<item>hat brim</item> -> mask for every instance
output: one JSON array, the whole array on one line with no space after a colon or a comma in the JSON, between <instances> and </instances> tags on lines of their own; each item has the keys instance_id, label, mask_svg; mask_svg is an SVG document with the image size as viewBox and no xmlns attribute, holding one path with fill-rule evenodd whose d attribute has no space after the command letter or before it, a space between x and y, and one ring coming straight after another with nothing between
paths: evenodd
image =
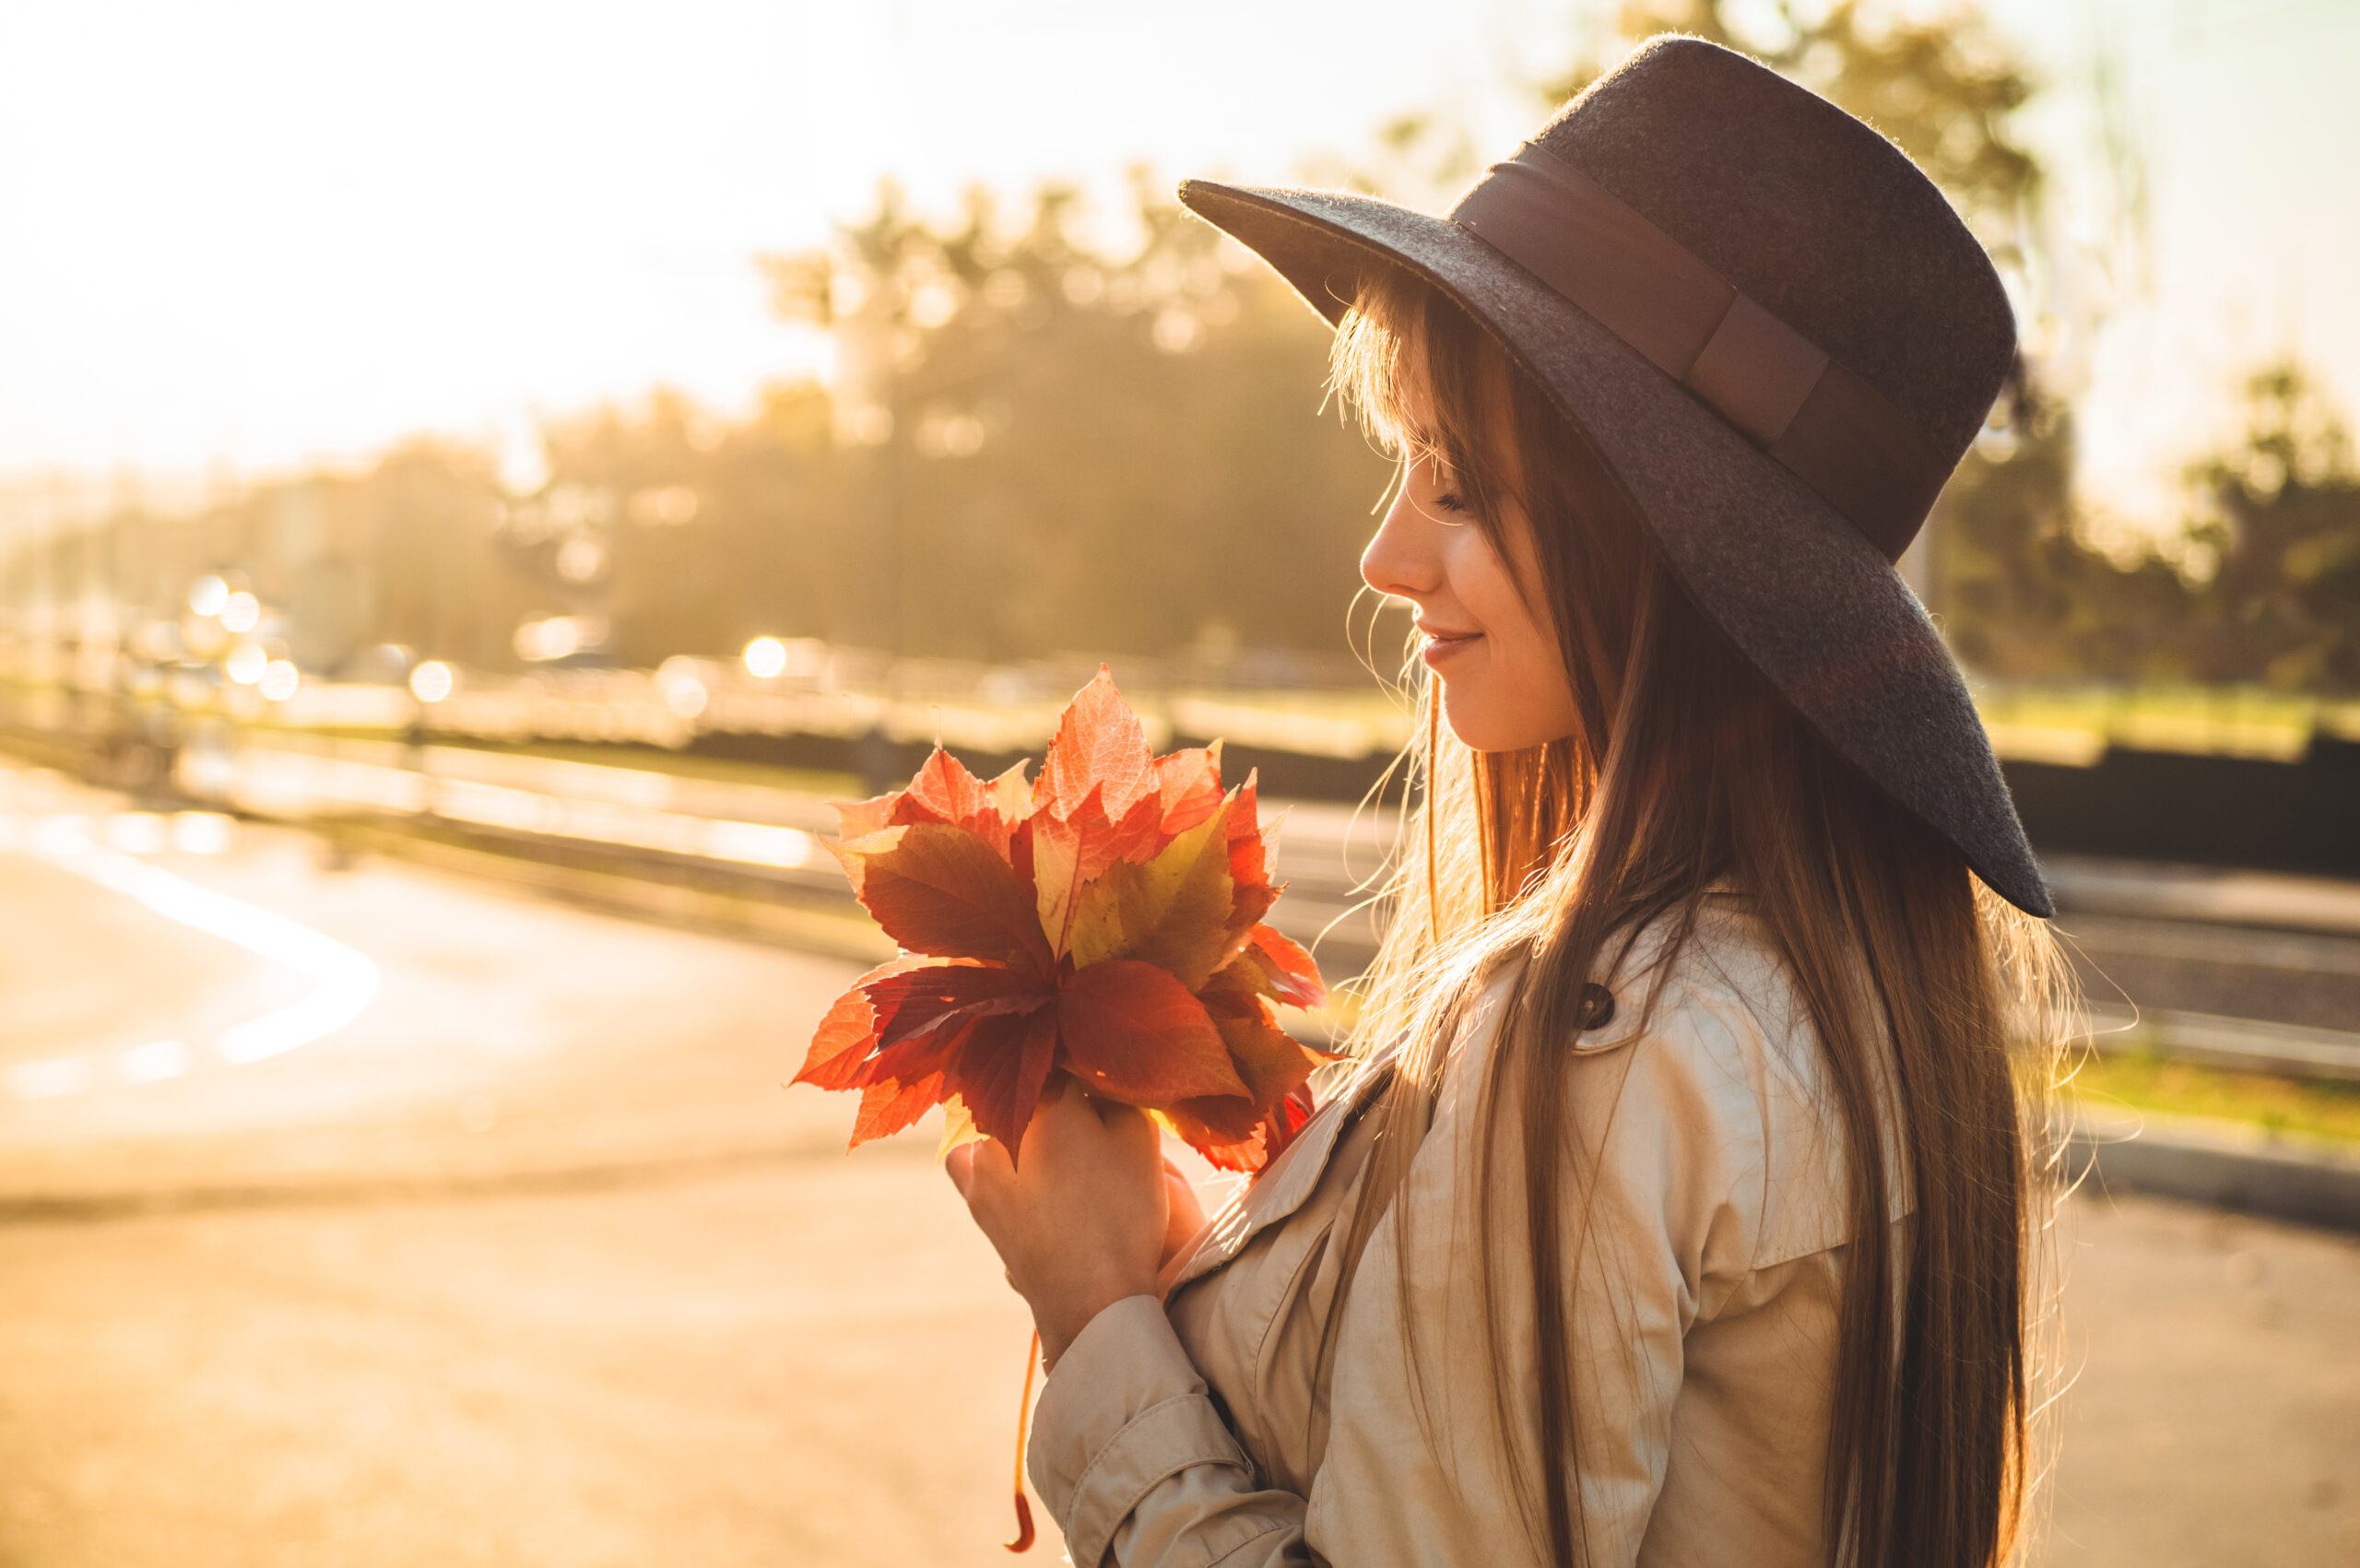
<instances>
[{"instance_id":1,"label":"hat brim","mask_svg":"<svg viewBox=\"0 0 2360 1568\"><path fill-rule=\"evenodd\" d=\"M1492 246L1452 222L1371 196L1185 181L1182 203L1262 256L1331 324L1339 321L1371 267L1404 267L1443 289L1487 329L1581 430L1649 525L1679 578L1702 607L1809 723L1879 787L1953 842L1983 881L2018 908L2045 919L2054 908L1963 678L1918 598L1877 548L1831 505L1609 330Z\"/></svg>"}]
</instances>

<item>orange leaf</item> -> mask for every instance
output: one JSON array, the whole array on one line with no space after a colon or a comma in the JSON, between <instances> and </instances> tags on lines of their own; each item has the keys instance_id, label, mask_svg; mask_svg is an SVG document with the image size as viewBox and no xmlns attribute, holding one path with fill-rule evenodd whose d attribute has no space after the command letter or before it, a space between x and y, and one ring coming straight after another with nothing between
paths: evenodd
<instances>
[{"instance_id":1,"label":"orange leaf","mask_svg":"<svg viewBox=\"0 0 2360 1568\"><path fill-rule=\"evenodd\" d=\"M863 985L875 1022L877 1045L881 1051L957 1020L1037 1009L1054 999L1055 990L1038 972L955 961L906 970Z\"/></svg>"},{"instance_id":2,"label":"orange leaf","mask_svg":"<svg viewBox=\"0 0 2360 1568\"><path fill-rule=\"evenodd\" d=\"M1027 761L1021 760L990 782L986 788L990 799L1003 819L1013 825L1022 820L1032 810L1032 786L1026 778Z\"/></svg>"},{"instance_id":3,"label":"orange leaf","mask_svg":"<svg viewBox=\"0 0 2360 1568\"><path fill-rule=\"evenodd\" d=\"M1269 883L1268 850L1257 819L1257 773L1251 773L1238 790L1229 817L1228 838L1232 875L1239 887L1268 887Z\"/></svg>"},{"instance_id":4,"label":"orange leaf","mask_svg":"<svg viewBox=\"0 0 2360 1568\"><path fill-rule=\"evenodd\" d=\"M943 1096L943 1076L938 1072L909 1083L890 1079L864 1087L848 1149L903 1131L922 1118Z\"/></svg>"},{"instance_id":5,"label":"orange leaf","mask_svg":"<svg viewBox=\"0 0 2360 1568\"><path fill-rule=\"evenodd\" d=\"M891 825L894 810L906 792L891 792L869 799L855 802L829 802L838 818L839 838L846 841L865 836Z\"/></svg>"},{"instance_id":6,"label":"orange leaf","mask_svg":"<svg viewBox=\"0 0 2360 1568\"><path fill-rule=\"evenodd\" d=\"M1115 863L1076 896L1068 948L1078 968L1117 958L1138 959L1171 971L1188 990L1196 991L1237 951L1229 929L1233 903L1222 816L1219 812L1173 840L1162 852L1144 864Z\"/></svg>"},{"instance_id":7,"label":"orange leaf","mask_svg":"<svg viewBox=\"0 0 2360 1568\"><path fill-rule=\"evenodd\" d=\"M862 903L898 944L915 952L1026 965L1045 973L1052 961L1037 919L1031 892L1000 854L977 835L959 827L924 823L889 829L835 846Z\"/></svg>"},{"instance_id":8,"label":"orange leaf","mask_svg":"<svg viewBox=\"0 0 2360 1568\"><path fill-rule=\"evenodd\" d=\"M1168 838L1184 832L1220 808L1223 798L1219 764L1220 748L1218 743L1207 748L1184 749L1155 760L1162 831Z\"/></svg>"},{"instance_id":9,"label":"orange leaf","mask_svg":"<svg viewBox=\"0 0 2360 1568\"><path fill-rule=\"evenodd\" d=\"M1101 808L1112 820L1119 820L1139 799L1160 789L1143 726L1117 692L1107 667L1103 665L1098 674L1068 704L1050 745L1033 799L1064 819L1073 816L1094 789L1101 795Z\"/></svg>"},{"instance_id":10,"label":"orange leaf","mask_svg":"<svg viewBox=\"0 0 2360 1568\"><path fill-rule=\"evenodd\" d=\"M804 1066L791 1080L833 1091L856 1088L877 1035L868 1001L856 988L837 998L822 1020L812 1039Z\"/></svg>"},{"instance_id":11,"label":"orange leaf","mask_svg":"<svg viewBox=\"0 0 2360 1568\"><path fill-rule=\"evenodd\" d=\"M1030 807L1022 804L1011 811L1006 808L1010 795L1021 804L1029 794L1022 779L1022 763L989 784L976 778L958 760L938 745L908 790L896 797L891 819L893 825L936 822L964 828L983 838L1007 858L1010 833Z\"/></svg>"},{"instance_id":12,"label":"orange leaf","mask_svg":"<svg viewBox=\"0 0 2360 1568\"><path fill-rule=\"evenodd\" d=\"M1242 949L1248 939L1252 929L1274 906L1282 890L1267 884L1257 886L1241 884L1234 888L1229 923L1233 944L1229 949L1233 953Z\"/></svg>"},{"instance_id":13,"label":"orange leaf","mask_svg":"<svg viewBox=\"0 0 2360 1568\"><path fill-rule=\"evenodd\" d=\"M1141 1106L1162 1106L1190 1097L1247 1094L1219 1029L1204 1007L1170 972L1144 962L1118 959L1078 971L1061 991L1057 1012L1063 1055L1091 1093Z\"/></svg>"},{"instance_id":14,"label":"orange leaf","mask_svg":"<svg viewBox=\"0 0 2360 1568\"><path fill-rule=\"evenodd\" d=\"M1247 1112L1241 1115L1221 1109L1240 1102L1223 1100L1189 1101L1162 1114L1171 1129L1215 1167L1251 1174L1265 1168L1293 1138L1308 1120L1313 1108L1307 1087L1298 1087L1265 1113Z\"/></svg>"},{"instance_id":15,"label":"orange leaf","mask_svg":"<svg viewBox=\"0 0 2360 1568\"><path fill-rule=\"evenodd\" d=\"M945 1145L985 1135L1016 1149L1046 1082L1065 1068L1092 1091L1154 1110L1220 1164L1257 1169L1309 1114L1304 1079L1325 1054L1290 1040L1276 1025L1269 998L1316 1006L1326 995L1309 954L1260 922L1280 892L1271 878L1277 835L1257 820L1256 778L1223 796L1218 745L1156 758L1104 666L1067 707L1036 782L1027 784L1023 764L985 784L938 747L906 790L840 807L844 840L832 845L863 904L912 955L867 976L820 1020L799 1080L862 1091L854 1142L897 1132L938 1102L947 1106Z\"/></svg>"},{"instance_id":16,"label":"orange leaf","mask_svg":"<svg viewBox=\"0 0 2360 1568\"><path fill-rule=\"evenodd\" d=\"M1273 1118L1291 1096L1303 1088L1314 1067L1335 1058L1332 1054L1299 1043L1278 1027L1266 1001L1251 994L1227 991L1209 993L1205 1000L1242 1079L1250 1091L1247 1098L1197 1098L1175 1102L1167 1114L1175 1131L1213 1162L1232 1169L1254 1171L1276 1149L1268 1146Z\"/></svg>"},{"instance_id":17,"label":"orange leaf","mask_svg":"<svg viewBox=\"0 0 2360 1568\"><path fill-rule=\"evenodd\" d=\"M914 1124L949 1093L945 1069L965 1036L975 1026L972 1022L898 1044L870 1059L849 1148L896 1133Z\"/></svg>"},{"instance_id":18,"label":"orange leaf","mask_svg":"<svg viewBox=\"0 0 2360 1568\"><path fill-rule=\"evenodd\" d=\"M1158 835L1157 800L1153 796L1140 798L1120 822L1110 820L1101 808L1099 796L1092 790L1069 819L1044 812L1030 819L1024 854L1017 858L1032 870L1040 925L1054 952L1061 956L1069 946L1073 904L1081 889L1113 866L1127 860L1145 860L1152 854Z\"/></svg>"},{"instance_id":19,"label":"orange leaf","mask_svg":"<svg viewBox=\"0 0 2360 1568\"><path fill-rule=\"evenodd\" d=\"M876 1041L877 1026L870 1002L863 987L891 975L926 965L932 961L919 957L903 957L867 972L832 1005L814 1034L804 1067L792 1081L813 1084L825 1090L843 1090L858 1087L867 1056Z\"/></svg>"},{"instance_id":20,"label":"orange leaf","mask_svg":"<svg viewBox=\"0 0 2360 1568\"><path fill-rule=\"evenodd\" d=\"M1257 961L1270 978L1270 983L1262 988L1278 999L1304 1008L1319 1007L1326 999L1326 989L1316 961L1304 948L1266 924L1254 926L1247 952Z\"/></svg>"},{"instance_id":21,"label":"orange leaf","mask_svg":"<svg viewBox=\"0 0 2360 1568\"><path fill-rule=\"evenodd\" d=\"M979 1133L1002 1139L1013 1156L1055 1058L1057 1015L1044 989L1030 1018L1004 1013L968 1014L893 1043L870 1059L863 1087L863 1101L856 1120L853 1145L897 1132L914 1123L933 1105L954 1099L960 1102L960 1119L969 1120Z\"/></svg>"},{"instance_id":22,"label":"orange leaf","mask_svg":"<svg viewBox=\"0 0 2360 1568\"><path fill-rule=\"evenodd\" d=\"M863 1099L856 1117L851 1147L905 1129L954 1091L950 1079L986 1024L1007 1021L1001 1019L969 1019L888 1047L871 1059L863 1084ZM997 1042L985 1040L986 1049Z\"/></svg>"},{"instance_id":23,"label":"orange leaf","mask_svg":"<svg viewBox=\"0 0 2360 1568\"><path fill-rule=\"evenodd\" d=\"M1058 1008L1045 1007L1027 1017L997 1016L980 1019L946 1072L946 1081L978 1131L1000 1142L1014 1161L1054 1062L1058 1038Z\"/></svg>"},{"instance_id":24,"label":"orange leaf","mask_svg":"<svg viewBox=\"0 0 2360 1568\"><path fill-rule=\"evenodd\" d=\"M1280 1027L1268 1002L1261 997L1230 994L1215 996L1208 1003L1209 1011L1255 1104L1265 1109L1303 1082L1316 1067L1338 1058L1337 1054L1298 1041Z\"/></svg>"}]
</instances>

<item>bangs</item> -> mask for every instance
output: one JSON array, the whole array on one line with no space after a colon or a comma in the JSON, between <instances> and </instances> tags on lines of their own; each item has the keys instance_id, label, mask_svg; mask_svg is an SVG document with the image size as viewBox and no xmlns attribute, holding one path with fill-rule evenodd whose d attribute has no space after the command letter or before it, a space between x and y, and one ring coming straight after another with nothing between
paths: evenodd
<instances>
[{"instance_id":1,"label":"bangs","mask_svg":"<svg viewBox=\"0 0 2360 1568\"><path fill-rule=\"evenodd\" d=\"M1403 384L1404 369L1416 349L1422 305L1405 286L1386 287L1379 277L1364 280L1332 340L1326 390L1355 415L1365 435L1386 455L1398 458L1408 454L1413 433Z\"/></svg>"},{"instance_id":2,"label":"bangs","mask_svg":"<svg viewBox=\"0 0 2360 1568\"><path fill-rule=\"evenodd\" d=\"M1405 271L1386 267L1365 276L1332 341L1327 390L1355 415L1364 433L1380 451L1406 466L1433 459L1452 476L1478 520L1492 527L1500 514L1496 501L1514 493L1511 430L1519 421L1517 374L1505 354L1464 311L1433 286ZM1422 392L1426 407L1422 423L1416 404Z\"/></svg>"}]
</instances>

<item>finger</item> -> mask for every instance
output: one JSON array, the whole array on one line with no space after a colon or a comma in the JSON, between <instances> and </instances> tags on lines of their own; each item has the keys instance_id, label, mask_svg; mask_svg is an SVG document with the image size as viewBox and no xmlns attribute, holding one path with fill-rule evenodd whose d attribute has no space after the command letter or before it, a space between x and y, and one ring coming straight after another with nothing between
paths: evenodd
<instances>
[{"instance_id":1,"label":"finger","mask_svg":"<svg viewBox=\"0 0 2360 1568\"><path fill-rule=\"evenodd\" d=\"M1164 1175L1166 1204L1166 1225L1159 1254L1159 1267L1171 1264L1203 1228L1202 1211L1192 1185L1167 1161Z\"/></svg>"},{"instance_id":2,"label":"finger","mask_svg":"<svg viewBox=\"0 0 2360 1568\"><path fill-rule=\"evenodd\" d=\"M947 1174L962 1197L966 1196L970 1185L975 1144L968 1143L953 1149L944 1159L944 1167Z\"/></svg>"},{"instance_id":3,"label":"finger","mask_svg":"<svg viewBox=\"0 0 2360 1568\"><path fill-rule=\"evenodd\" d=\"M1143 1153L1160 1161L1161 1133L1157 1124L1146 1113L1129 1105L1110 1102L1099 1102L1101 1122L1115 1140L1134 1153Z\"/></svg>"},{"instance_id":4,"label":"finger","mask_svg":"<svg viewBox=\"0 0 2360 1568\"><path fill-rule=\"evenodd\" d=\"M983 1138L962 1146L952 1153L951 1160L963 1154L963 1178L953 1176L961 1182L960 1192L974 1210L989 1197L1014 1185L1015 1170L1005 1147L996 1139Z\"/></svg>"},{"instance_id":5,"label":"finger","mask_svg":"<svg viewBox=\"0 0 2360 1568\"><path fill-rule=\"evenodd\" d=\"M1102 1103L1086 1093L1076 1091L1061 1093L1053 1100L1044 1100L1037 1109L1033 1119L1035 1125L1047 1124L1065 1130L1069 1137L1075 1129L1086 1131L1095 1126L1102 1118Z\"/></svg>"}]
</instances>

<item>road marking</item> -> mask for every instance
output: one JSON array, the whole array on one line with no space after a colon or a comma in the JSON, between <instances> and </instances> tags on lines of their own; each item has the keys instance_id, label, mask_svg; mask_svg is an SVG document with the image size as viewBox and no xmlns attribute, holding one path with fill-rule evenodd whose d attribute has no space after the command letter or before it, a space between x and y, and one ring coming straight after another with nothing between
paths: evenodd
<instances>
[{"instance_id":1,"label":"road marking","mask_svg":"<svg viewBox=\"0 0 2360 1568\"><path fill-rule=\"evenodd\" d=\"M91 1076L88 1063L77 1056L40 1060L18 1065L10 1069L8 1077L12 1091L20 1099L47 1098L80 1092L88 1084Z\"/></svg>"},{"instance_id":2,"label":"road marking","mask_svg":"<svg viewBox=\"0 0 2360 1568\"><path fill-rule=\"evenodd\" d=\"M270 911L213 890L96 842L89 818L61 815L31 819L15 847L62 869L135 900L158 914L295 971L315 983L313 993L297 1003L222 1031L213 1043L213 1053L230 1066L249 1065L314 1043L346 1026L371 1004L380 989L380 975L373 961L354 949ZM102 1077L91 1059L71 1056L19 1064L7 1072L8 1085L18 1098L46 1098L80 1092ZM112 1078L128 1084L145 1084L184 1076L195 1061L187 1044L166 1040L112 1053Z\"/></svg>"},{"instance_id":3,"label":"road marking","mask_svg":"<svg viewBox=\"0 0 2360 1568\"><path fill-rule=\"evenodd\" d=\"M164 1040L118 1052L114 1059L116 1074L124 1082L135 1085L159 1081L186 1074L192 1064L187 1047L176 1040Z\"/></svg>"}]
</instances>

